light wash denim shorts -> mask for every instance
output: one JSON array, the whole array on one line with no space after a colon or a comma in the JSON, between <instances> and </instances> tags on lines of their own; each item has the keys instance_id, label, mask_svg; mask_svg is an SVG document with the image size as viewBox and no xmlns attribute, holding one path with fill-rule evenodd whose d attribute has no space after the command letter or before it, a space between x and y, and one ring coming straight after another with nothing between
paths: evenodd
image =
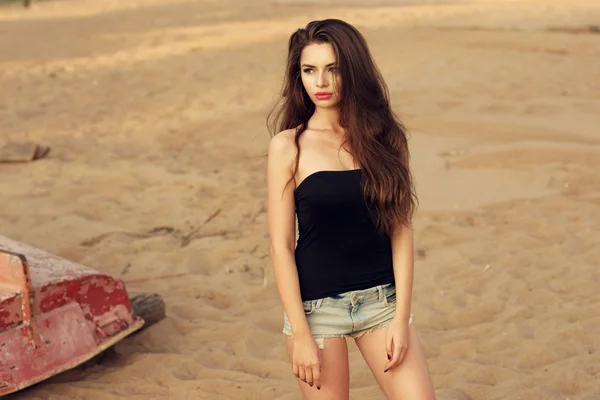
<instances>
[{"instance_id":1,"label":"light wash denim shorts","mask_svg":"<svg viewBox=\"0 0 600 400\"><path fill-rule=\"evenodd\" d=\"M373 330L387 326L394 316L396 308L396 292L394 284L385 284L362 290L358 290L320 299L302 302L311 334L316 340L319 348L324 349L324 338L350 337L357 338ZM284 321L283 334L292 335L292 330L287 316L284 311ZM409 326L412 322L412 312L409 319Z\"/></svg>"}]
</instances>

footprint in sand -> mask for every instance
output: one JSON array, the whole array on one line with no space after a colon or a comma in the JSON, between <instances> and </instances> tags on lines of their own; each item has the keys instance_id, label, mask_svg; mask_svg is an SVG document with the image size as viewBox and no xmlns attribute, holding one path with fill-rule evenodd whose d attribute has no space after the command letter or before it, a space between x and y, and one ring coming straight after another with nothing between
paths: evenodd
<instances>
[{"instance_id":1,"label":"footprint in sand","mask_svg":"<svg viewBox=\"0 0 600 400\"><path fill-rule=\"evenodd\" d=\"M194 380L198 379L201 374L203 369L201 365L195 362L186 362L174 367L172 375L175 379L186 381Z\"/></svg>"},{"instance_id":2,"label":"footprint in sand","mask_svg":"<svg viewBox=\"0 0 600 400\"><path fill-rule=\"evenodd\" d=\"M231 308L231 302L228 297L226 293L219 292L215 292L211 290L200 292L195 298L202 301L211 306L220 310L228 309Z\"/></svg>"}]
</instances>

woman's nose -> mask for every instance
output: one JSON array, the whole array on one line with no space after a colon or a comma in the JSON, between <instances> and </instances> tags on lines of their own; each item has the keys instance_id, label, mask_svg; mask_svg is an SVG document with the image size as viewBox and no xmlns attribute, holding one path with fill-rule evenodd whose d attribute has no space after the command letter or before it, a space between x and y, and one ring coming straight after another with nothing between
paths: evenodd
<instances>
[{"instance_id":1,"label":"woman's nose","mask_svg":"<svg viewBox=\"0 0 600 400\"><path fill-rule=\"evenodd\" d=\"M328 82L327 77L325 73L321 73L318 77L317 84L318 87L326 87L328 86Z\"/></svg>"}]
</instances>

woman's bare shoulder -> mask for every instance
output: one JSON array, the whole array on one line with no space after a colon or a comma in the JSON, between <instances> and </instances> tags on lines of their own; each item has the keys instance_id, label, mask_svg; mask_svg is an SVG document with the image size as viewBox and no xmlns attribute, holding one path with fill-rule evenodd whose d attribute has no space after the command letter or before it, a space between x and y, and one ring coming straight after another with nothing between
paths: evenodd
<instances>
[{"instance_id":1,"label":"woman's bare shoulder","mask_svg":"<svg viewBox=\"0 0 600 400\"><path fill-rule=\"evenodd\" d=\"M295 144L294 144L296 129L289 129L280 132L273 136L271 139L269 147L269 155L278 158L284 158L293 157L295 154Z\"/></svg>"}]
</instances>

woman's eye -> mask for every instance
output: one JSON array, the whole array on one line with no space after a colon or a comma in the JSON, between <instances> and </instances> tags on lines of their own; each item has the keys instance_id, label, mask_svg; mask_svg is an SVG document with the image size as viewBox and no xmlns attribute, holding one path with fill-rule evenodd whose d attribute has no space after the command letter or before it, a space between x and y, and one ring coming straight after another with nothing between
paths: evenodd
<instances>
[{"instance_id":1,"label":"woman's eye","mask_svg":"<svg viewBox=\"0 0 600 400\"><path fill-rule=\"evenodd\" d=\"M304 69L303 72L306 73L312 72L312 69L306 68L308 69Z\"/></svg>"},{"instance_id":2,"label":"woman's eye","mask_svg":"<svg viewBox=\"0 0 600 400\"><path fill-rule=\"evenodd\" d=\"M330 67L330 72L337 72L337 68L333 67L331 69Z\"/></svg>"}]
</instances>

